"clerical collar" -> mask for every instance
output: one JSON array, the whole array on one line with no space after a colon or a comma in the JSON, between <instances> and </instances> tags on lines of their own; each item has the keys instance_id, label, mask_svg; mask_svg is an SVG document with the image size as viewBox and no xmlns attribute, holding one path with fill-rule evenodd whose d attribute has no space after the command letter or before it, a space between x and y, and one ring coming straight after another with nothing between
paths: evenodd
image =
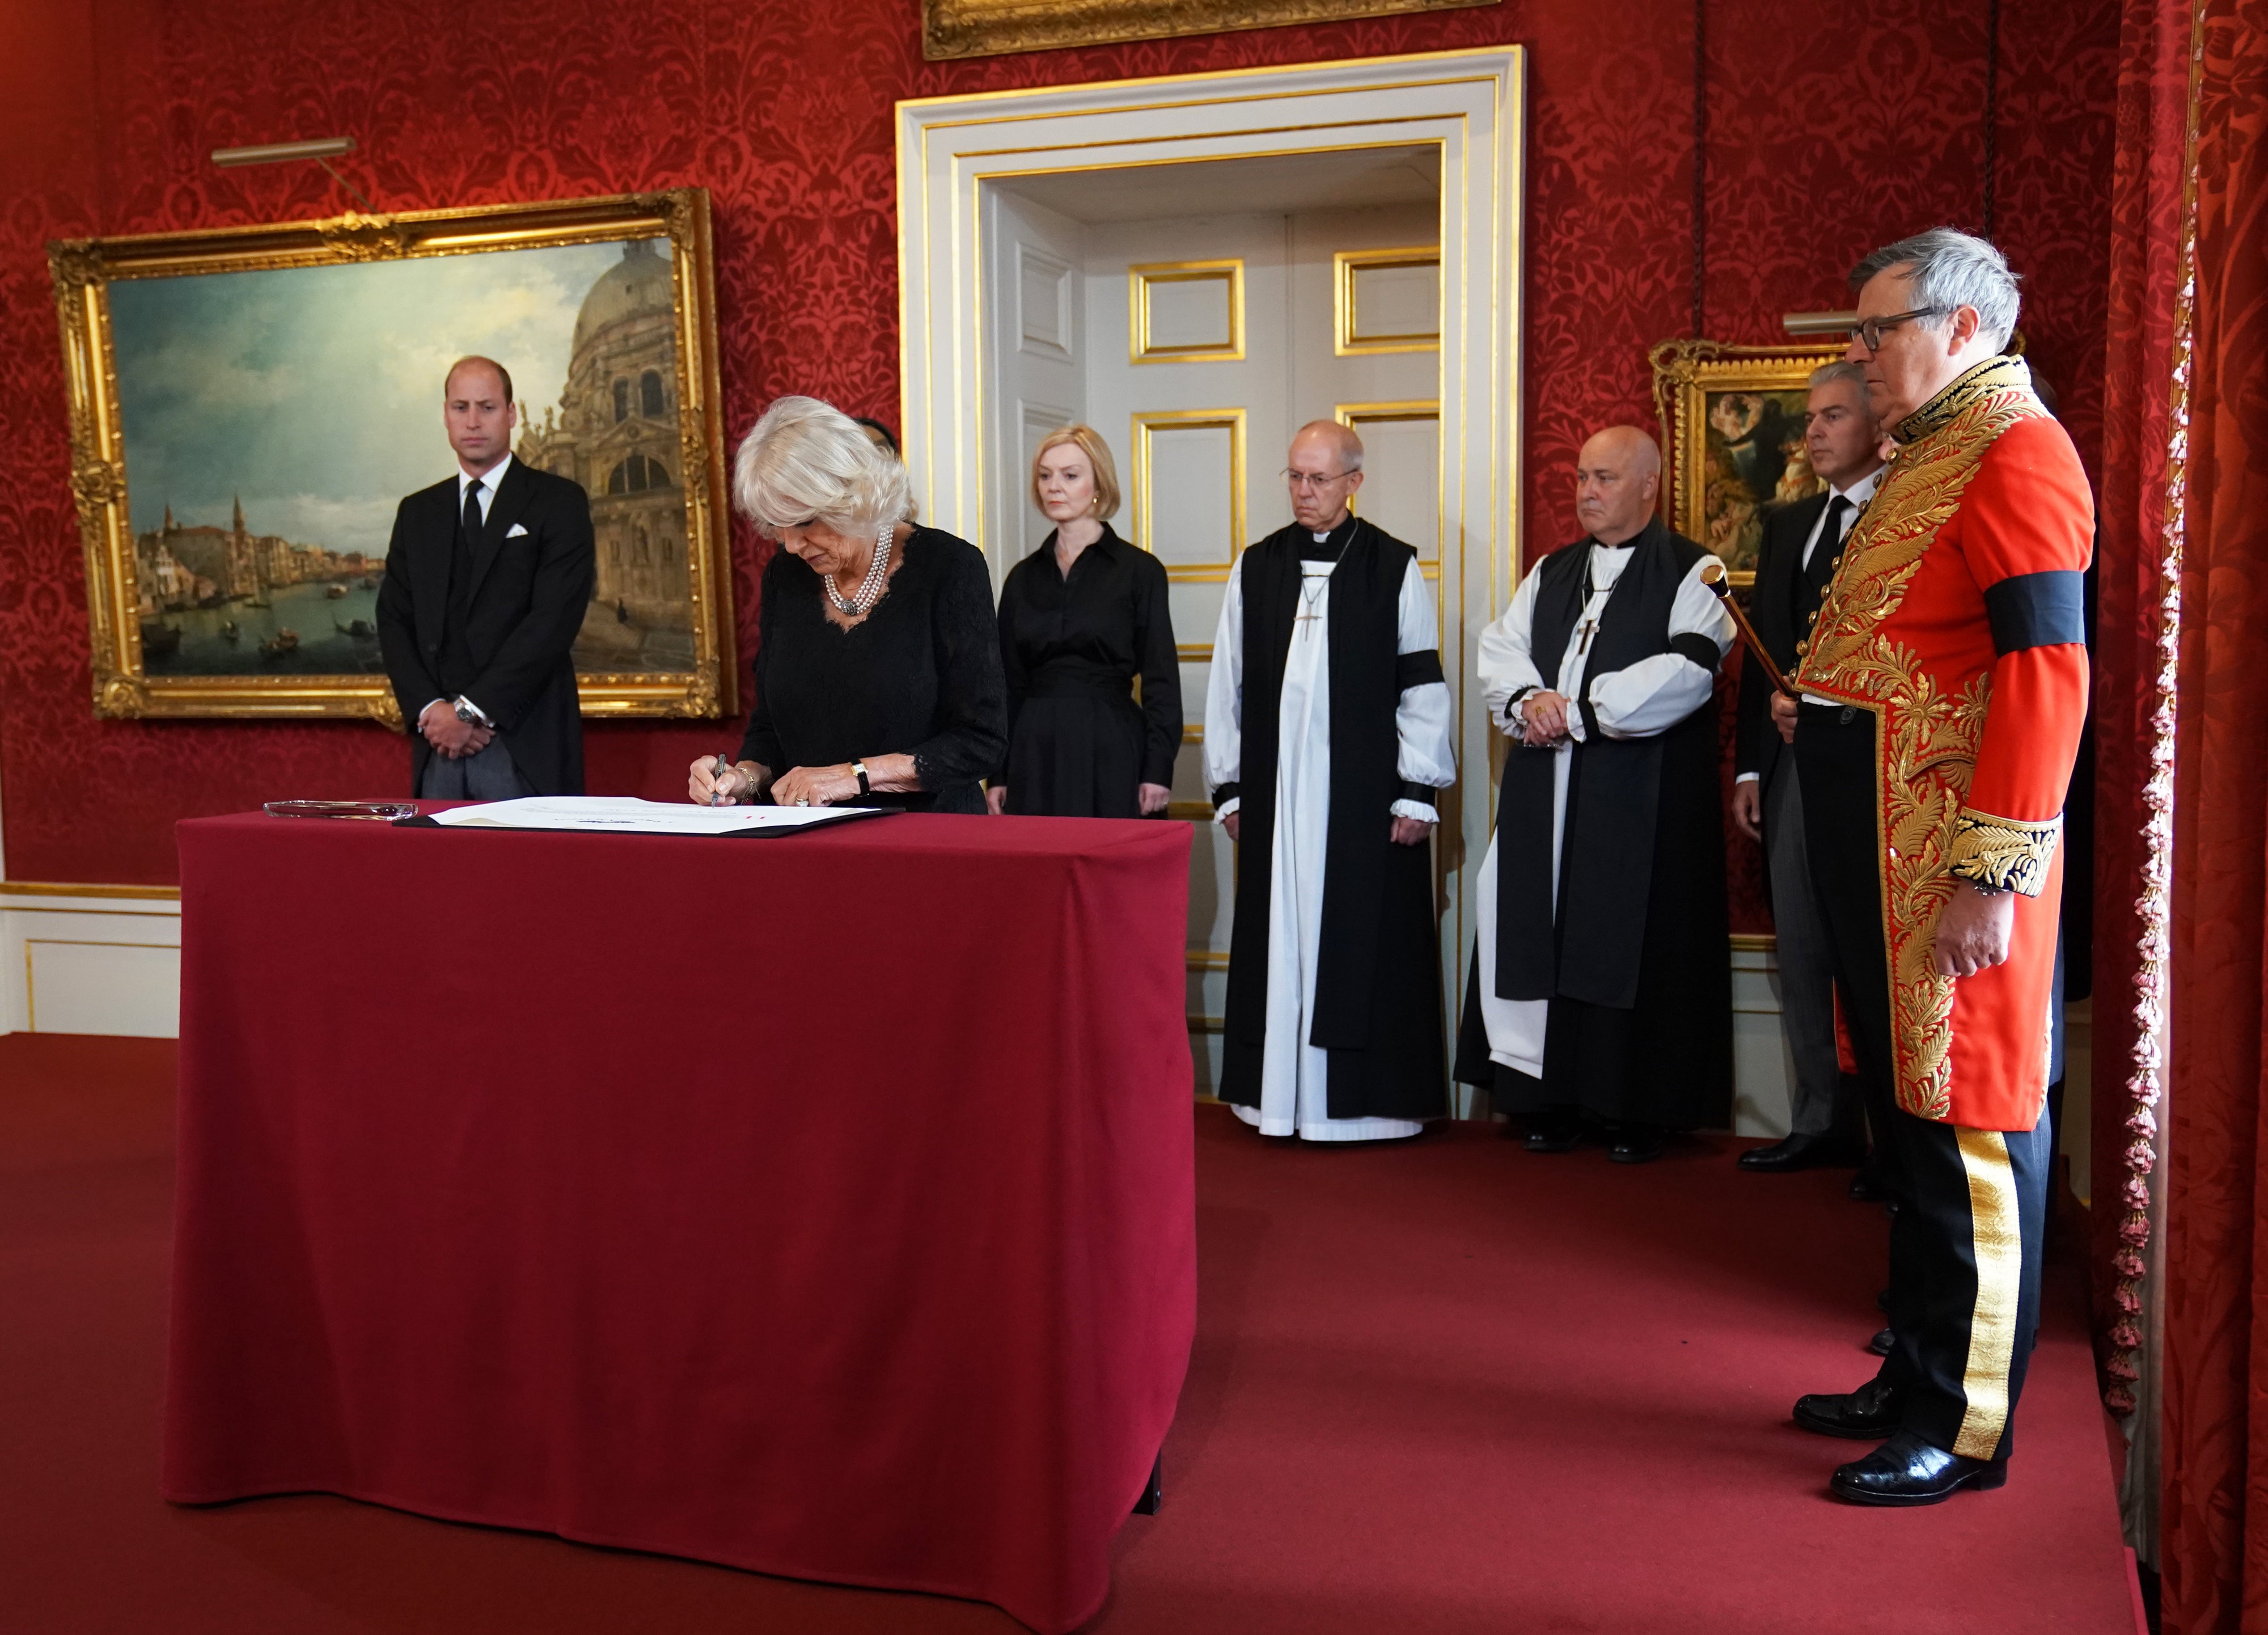
<instances>
[{"instance_id":1,"label":"clerical collar","mask_svg":"<svg viewBox=\"0 0 2268 1635\"><path fill-rule=\"evenodd\" d=\"M1336 561L1351 540L1357 520L1351 512L1339 525L1327 534L1317 534L1311 530L1300 530L1307 536L1300 541L1299 555L1302 560Z\"/></svg>"},{"instance_id":2,"label":"clerical collar","mask_svg":"<svg viewBox=\"0 0 2268 1635\"><path fill-rule=\"evenodd\" d=\"M1587 541L1594 549L1629 549L1644 541L1662 527L1659 515L1650 516L1645 527L1638 533L1614 546L1604 545L1594 536Z\"/></svg>"}]
</instances>

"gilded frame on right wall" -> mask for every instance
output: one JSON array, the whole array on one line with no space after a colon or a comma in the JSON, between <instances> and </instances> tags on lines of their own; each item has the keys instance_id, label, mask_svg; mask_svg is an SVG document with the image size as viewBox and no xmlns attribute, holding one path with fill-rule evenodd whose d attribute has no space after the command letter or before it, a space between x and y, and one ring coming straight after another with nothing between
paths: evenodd
<instances>
[{"instance_id":1,"label":"gilded frame on right wall","mask_svg":"<svg viewBox=\"0 0 2268 1635\"><path fill-rule=\"evenodd\" d=\"M1804 415L1811 372L1844 355L1841 345L1771 348L1738 347L1705 340L1671 340L1657 344L1649 354L1668 477L1661 494L1665 521L1723 559L1735 587L1752 585L1764 519L1771 511L1820 492L1804 443Z\"/></svg>"}]
</instances>

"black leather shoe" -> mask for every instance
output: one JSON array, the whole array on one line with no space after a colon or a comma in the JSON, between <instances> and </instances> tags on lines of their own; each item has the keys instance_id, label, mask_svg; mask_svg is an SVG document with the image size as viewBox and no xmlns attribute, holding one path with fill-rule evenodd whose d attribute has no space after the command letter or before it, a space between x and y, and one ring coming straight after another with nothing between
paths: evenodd
<instances>
[{"instance_id":1,"label":"black leather shoe","mask_svg":"<svg viewBox=\"0 0 2268 1635\"><path fill-rule=\"evenodd\" d=\"M1859 1162L1859 1155L1846 1145L1829 1135L1794 1133L1778 1142L1742 1153L1735 1162L1742 1170L1765 1173L1791 1173L1819 1167L1850 1167Z\"/></svg>"},{"instance_id":2,"label":"black leather shoe","mask_svg":"<svg viewBox=\"0 0 2268 1635\"><path fill-rule=\"evenodd\" d=\"M1963 1487L1982 1491L2003 1487L2007 1479L2007 1461L1984 1461L1965 1457L1940 1449L1911 1432L1900 1432L1869 1456L1838 1468L1830 1477L1830 1489L1836 1497L1855 1504L1886 1506L1918 1506L1939 1503Z\"/></svg>"},{"instance_id":3,"label":"black leather shoe","mask_svg":"<svg viewBox=\"0 0 2268 1635\"><path fill-rule=\"evenodd\" d=\"M1611 1161L1622 1164L1642 1164L1660 1159L1668 1145L1667 1132L1653 1126L1633 1125L1620 1127L1614 1133L1609 1156Z\"/></svg>"},{"instance_id":4,"label":"black leather shoe","mask_svg":"<svg viewBox=\"0 0 2268 1635\"><path fill-rule=\"evenodd\" d=\"M1524 1145L1528 1152L1544 1153L1561 1153L1572 1151L1580 1144L1582 1132L1580 1122L1578 1118L1540 1116L1528 1120Z\"/></svg>"},{"instance_id":5,"label":"black leather shoe","mask_svg":"<svg viewBox=\"0 0 2268 1635\"><path fill-rule=\"evenodd\" d=\"M1867 1344L1867 1349L1877 1356L1886 1357L1889 1355L1894 1344L1894 1331L1887 1327L1880 1329L1873 1335Z\"/></svg>"},{"instance_id":6,"label":"black leather shoe","mask_svg":"<svg viewBox=\"0 0 2268 1635\"><path fill-rule=\"evenodd\" d=\"M1793 1418L1800 1427L1821 1434L1859 1440L1884 1440L1896 1433L1900 1406L1896 1388L1878 1376L1852 1392L1845 1394L1812 1394L1799 1398L1793 1410Z\"/></svg>"}]
</instances>

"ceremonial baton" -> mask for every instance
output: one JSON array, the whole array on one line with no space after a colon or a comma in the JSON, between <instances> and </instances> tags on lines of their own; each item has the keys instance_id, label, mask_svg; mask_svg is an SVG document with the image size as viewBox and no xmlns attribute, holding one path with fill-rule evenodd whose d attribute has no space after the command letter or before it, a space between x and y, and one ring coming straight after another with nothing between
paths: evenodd
<instances>
[{"instance_id":1,"label":"ceremonial baton","mask_svg":"<svg viewBox=\"0 0 2268 1635\"><path fill-rule=\"evenodd\" d=\"M1699 577L1731 615L1752 659L1763 666L1764 675L1777 691L1792 699L1800 697L1798 691L1773 659L1742 608L1732 595L1726 569L1720 560L1712 560L1702 564Z\"/></svg>"}]
</instances>

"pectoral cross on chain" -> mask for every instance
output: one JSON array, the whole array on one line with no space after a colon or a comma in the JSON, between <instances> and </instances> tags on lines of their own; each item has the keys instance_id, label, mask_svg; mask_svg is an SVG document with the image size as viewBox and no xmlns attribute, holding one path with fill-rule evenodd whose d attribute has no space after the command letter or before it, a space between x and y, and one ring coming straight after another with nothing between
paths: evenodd
<instances>
[{"instance_id":1,"label":"pectoral cross on chain","mask_svg":"<svg viewBox=\"0 0 2268 1635\"><path fill-rule=\"evenodd\" d=\"M1577 650L1578 655L1587 653L1589 642L1598 628L1599 622L1597 617L1587 615L1577 629L1580 638Z\"/></svg>"}]
</instances>

